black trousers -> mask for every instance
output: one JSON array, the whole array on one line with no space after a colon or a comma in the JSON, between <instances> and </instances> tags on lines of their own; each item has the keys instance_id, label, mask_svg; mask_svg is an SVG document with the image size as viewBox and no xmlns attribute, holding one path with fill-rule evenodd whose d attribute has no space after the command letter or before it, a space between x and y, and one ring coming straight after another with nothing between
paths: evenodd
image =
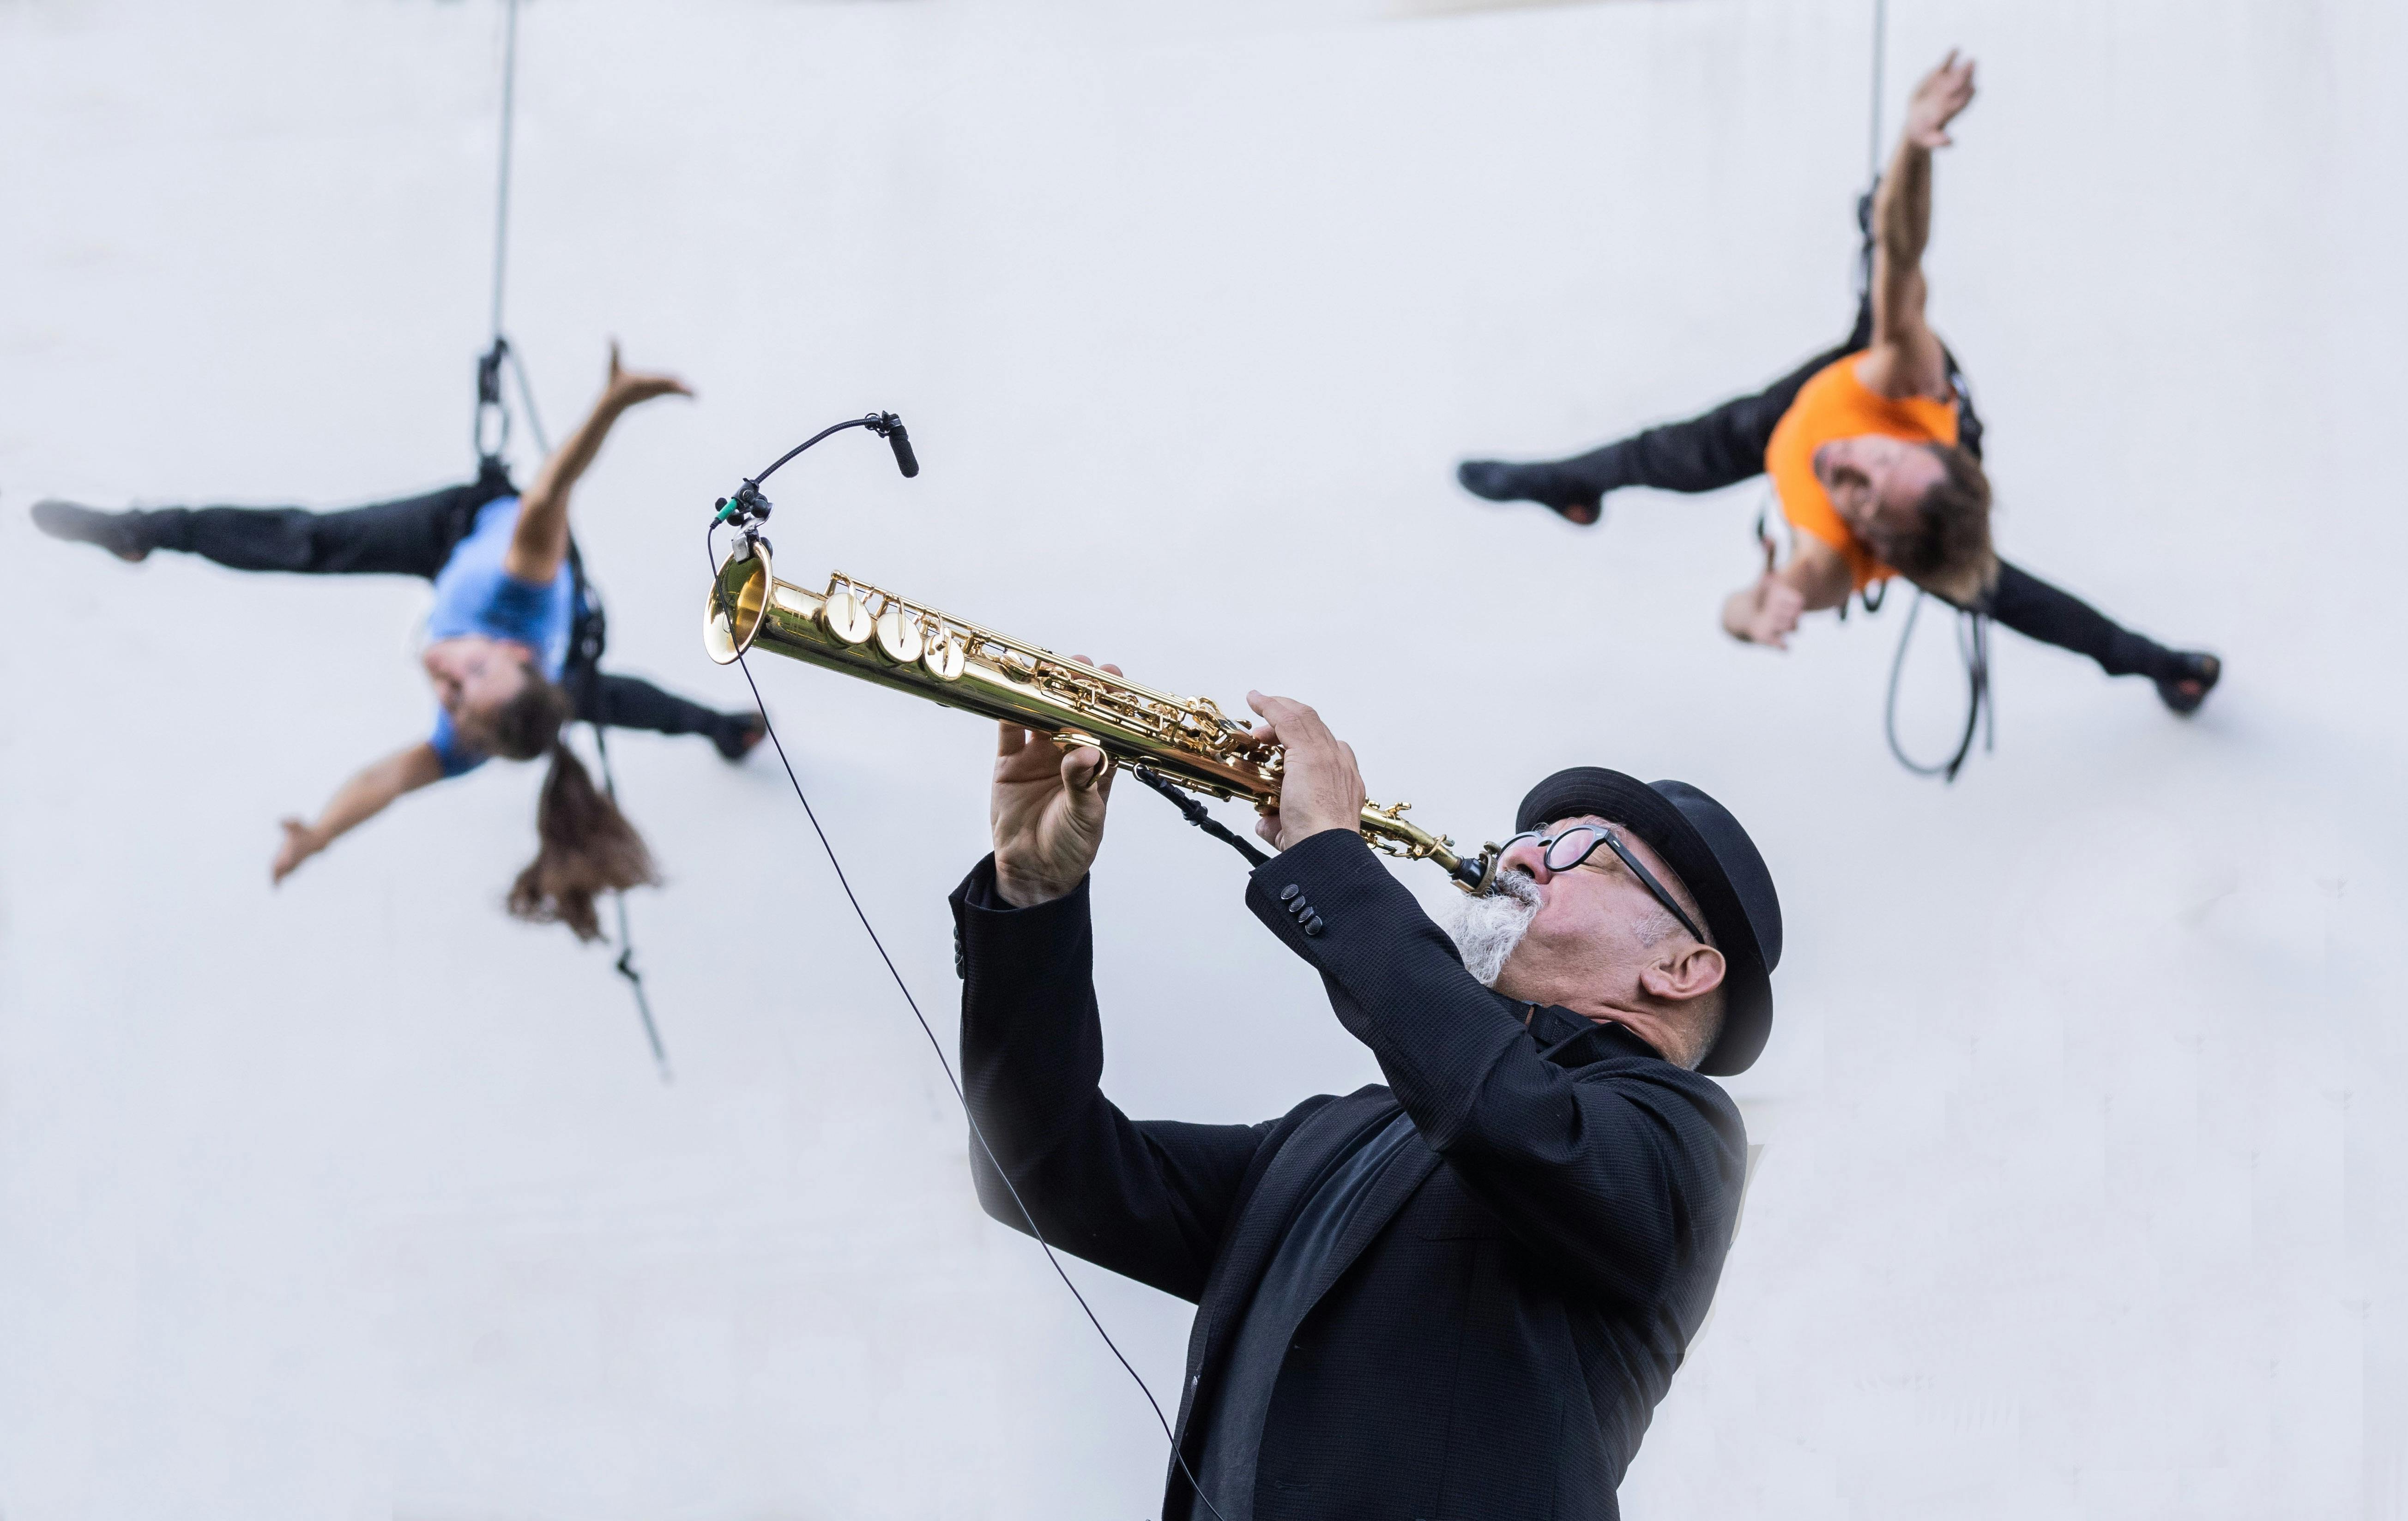
<instances>
[{"instance_id":1,"label":"black trousers","mask_svg":"<svg viewBox=\"0 0 2408 1521\"><path fill-rule=\"evenodd\" d=\"M150 508L138 516L143 533L153 547L194 553L234 569L316 575L410 575L432 580L472 528L479 509L511 490L506 481L491 477L418 496L336 512L315 512L296 507L258 508L225 506ZM579 720L669 734L697 733L730 740L746 727L750 715L722 713L631 676L572 669L564 675Z\"/></svg>"},{"instance_id":2,"label":"black trousers","mask_svg":"<svg viewBox=\"0 0 2408 1521\"><path fill-rule=\"evenodd\" d=\"M1689 419L1654 427L1562 463L1562 467L1603 491L1635 485L1692 493L1717 490L1762 475L1771 434L1809 379L1835 362L1870 346L1870 306L1862 306L1849 340L1813 357L1761 391L1733 399ZM2139 675L2160 680L2178 674L2175 653L2117 624L2091 605L2003 561L1997 583L1977 610L2027 637L2087 656L2111 675ZM1978 459L1981 425L1968 397L1960 401L1960 437Z\"/></svg>"}]
</instances>

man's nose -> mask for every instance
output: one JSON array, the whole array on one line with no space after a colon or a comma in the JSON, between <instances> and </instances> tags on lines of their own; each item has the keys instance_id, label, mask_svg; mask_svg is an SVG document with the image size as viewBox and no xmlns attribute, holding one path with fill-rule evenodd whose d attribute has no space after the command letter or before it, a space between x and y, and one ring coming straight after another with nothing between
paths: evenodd
<instances>
[{"instance_id":1,"label":"man's nose","mask_svg":"<svg viewBox=\"0 0 2408 1521\"><path fill-rule=\"evenodd\" d=\"M1554 874L1545 864L1543 848L1538 841L1526 839L1512 843L1499 858L1499 870L1517 866L1536 881L1543 883Z\"/></svg>"}]
</instances>

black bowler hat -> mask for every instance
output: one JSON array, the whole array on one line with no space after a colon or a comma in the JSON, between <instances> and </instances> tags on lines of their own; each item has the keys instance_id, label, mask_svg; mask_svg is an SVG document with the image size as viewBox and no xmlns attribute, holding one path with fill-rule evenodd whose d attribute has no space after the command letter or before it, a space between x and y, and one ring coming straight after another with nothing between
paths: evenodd
<instances>
[{"instance_id":1,"label":"black bowler hat","mask_svg":"<svg viewBox=\"0 0 2408 1521\"><path fill-rule=\"evenodd\" d=\"M1782 955L1781 910L1770 872L1743 828L1719 803L1688 783L1666 780L1647 785L1615 770L1576 766L1540 782L1524 799L1516 815L1517 832L1537 830L1555 820L1589 815L1619 822L1653 848L1690 889L1727 963L1724 1028L1697 1070L1711 1076L1743 1073L1769 1041L1773 1014L1770 974Z\"/></svg>"}]
</instances>

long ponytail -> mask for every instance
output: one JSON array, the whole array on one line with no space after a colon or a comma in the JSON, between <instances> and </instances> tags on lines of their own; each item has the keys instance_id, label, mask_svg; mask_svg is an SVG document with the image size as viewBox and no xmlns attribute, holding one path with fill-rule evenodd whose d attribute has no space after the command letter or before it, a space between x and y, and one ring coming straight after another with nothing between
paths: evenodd
<instances>
[{"instance_id":1,"label":"long ponytail","mask_svg":"<svg viewBox=\"0 0 2408 1521\"><path fill-rule=\"evenodd\" d=\"M586 942L601 936L594 902L600 892L652 884L659 880L646 844L612 801L595 787L587 770L564 744L555 741L538 808L538 854L518 875L508 899L511 915L536 922L562 922Z\"/></svg>"},{"instance_id":2,"label":"long ponytail","mask_svg":"<svg viewBox=\"0 0 2408 1521\"><path fill-rule=\"evenodd\" d=\"M509 912L523 920L564 923L583 941L601 937L594 900L602 892L652 884L659 880L647 846L612 800L595 787L589 774L560 735L571 706L565 689L530 673L528 681L499 717L496 752L523 760L549 753L550 764L537 810L538 855L516 878L508 898Z\"/></svg>"}]
</instances>

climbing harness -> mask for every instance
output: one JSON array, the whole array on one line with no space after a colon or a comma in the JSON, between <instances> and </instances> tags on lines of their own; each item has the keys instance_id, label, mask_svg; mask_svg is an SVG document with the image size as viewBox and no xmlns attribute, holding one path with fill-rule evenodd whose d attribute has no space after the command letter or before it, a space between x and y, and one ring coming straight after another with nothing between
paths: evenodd
<instances>
[{"instance_id":1,"label":"climbing harness","mask_svg":"<svg viewBox=\"0 0 2408 1521\"><path fill-rule=\"evenodd\" d=\"M512 174L519 0L506 0L489 347L477 362L477 398L471 431L481 481L498 493L509 489L507 455L514 412L504 384L505 368L515 385L517 405L540 456L552 452L522 358L504 332L503 320ZM615 808L618 799L599 700L599 663L607 647L607 619L601 598L588 577L573 535L566 552L572 585L572 622L564 681L591 726L605 793ZM613 969L630 987L650 1048L665 1083L673 1075L635 958L624 888L612 888L619 953Z\"/></svg>"}]
</instances>

